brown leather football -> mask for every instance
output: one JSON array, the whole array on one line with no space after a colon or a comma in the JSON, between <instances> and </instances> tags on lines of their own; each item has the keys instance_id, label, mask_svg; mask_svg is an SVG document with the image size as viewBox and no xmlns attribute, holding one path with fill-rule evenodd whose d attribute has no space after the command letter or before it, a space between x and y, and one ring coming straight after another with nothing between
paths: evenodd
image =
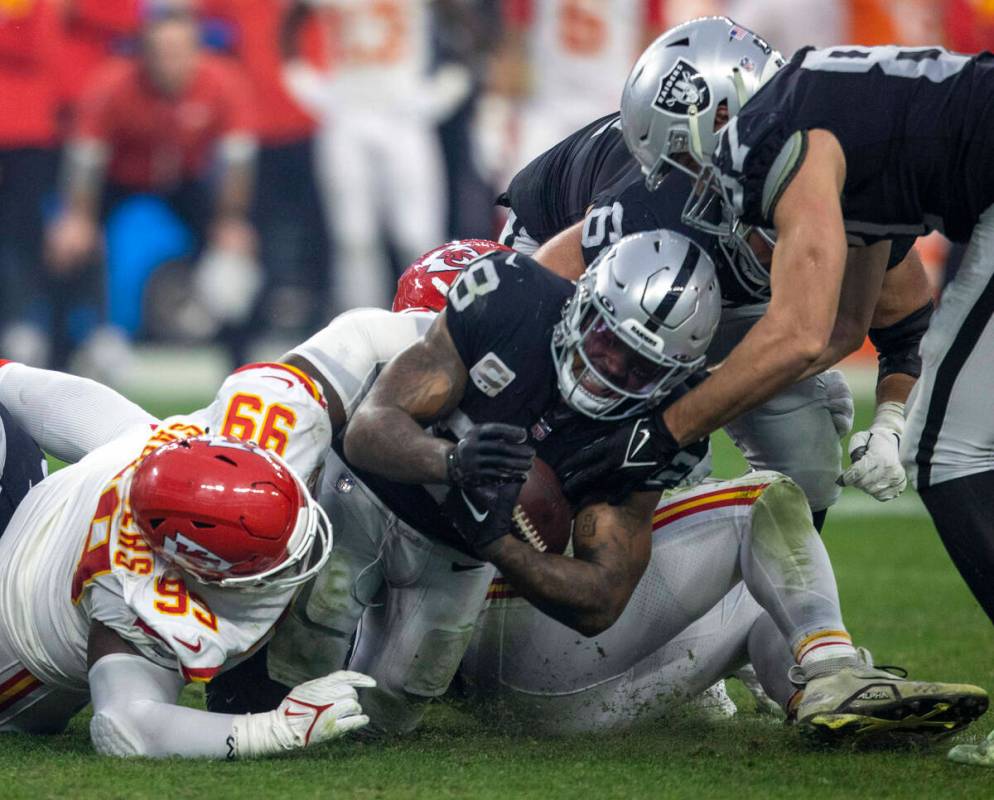
<instances>
[{"instance_id":1,"label":"brown leather football","mask_svg":"<svg viewBox=\"0 0 994 800\"><path fill-rule=\"evenodd\" d=\"M514 527L511 532L520 539L529 543L539 551L554 553L561 553L565 551L571 537L574 511L561 489L560 481L551 467L539 458L535 458L521 491L513 513Z\"/></svg>"}]
</instances>

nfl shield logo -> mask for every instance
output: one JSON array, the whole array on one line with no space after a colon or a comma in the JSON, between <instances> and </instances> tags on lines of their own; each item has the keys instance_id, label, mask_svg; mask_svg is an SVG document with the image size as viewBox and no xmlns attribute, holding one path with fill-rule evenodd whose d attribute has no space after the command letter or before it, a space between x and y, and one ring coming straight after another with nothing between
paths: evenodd
<instances>
[{"instance_id":1,"label":"nfl shield logo","mask_svg":"<svg viewBox=\"0 0 994 800\"><path fill-rule=\"evenodd\" d=\"M659 94L654 102L656 107L669 113L686 116L692 106L696 106L698 114L709 108L711 100L710 91L705 80L691 64L679 58L674 66L667 75L662 78Z\"/></svg>"}]
</instances>

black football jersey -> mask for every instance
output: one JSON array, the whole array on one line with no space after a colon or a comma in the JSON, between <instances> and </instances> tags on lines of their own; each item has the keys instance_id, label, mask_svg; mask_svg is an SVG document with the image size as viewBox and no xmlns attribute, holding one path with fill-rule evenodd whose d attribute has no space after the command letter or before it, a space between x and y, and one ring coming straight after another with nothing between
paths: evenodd
<instances>
[{"instance_id":1,"label":"black football jersey","mask_svg":"<svg viewBox=\"0 0 994 800\"><path fill-rule=\"evenodd\" d=\"M606 249L621 238L633 233L663 229L676 231L695 241L714 262L719 280L723 306L730 307L755 304L769 298L769 286L750 279L748 271L734 269L730 260L735 255L720 248L717 238L685 224L682 219L683 209L693 189L693 179L678 170L669 171L655 191L647 189L640 167L633 161L631 168L623 173L614 184L596 196L586 217L581 240L583 258L588 267ZM893 240L888 269L901 262L915 242L915 237L897 237ZM710 210L713 216L718 216L719 210L716 204Z\"/></svg>"},{"instance_id":2,"label":"black football jersey","mask_svg":"<svg viewBox=\"0 0 994 800\"><path fill-rule=\"evenodd\" d=\"M559 468L565 458L619 422L598 421L570 410L561 399L550 345L553 328L560 321L564 304L574 295L574 284L549 272L522 254L501 252L489 254L470 265L449 291L446 312L447 328L470 377L457 410L446 424L437 426L437 432L456 440L459 425L499 422L520 426L529 431L529 442L563 480ZM397 516L419 531L463 549L465 545L438 505L444 492L413 485L397 483L369 473L355 472ZM645 490L669 488L684 479L706 454L707 443L689 448L642 486ZM614 493L610 478L598 489L606 498ZM674 400L682 391L669 395Z\"/></svg>"},{"instance_id":3,"label":"black football jersey","mask_svg":"<svg viewBox=\"0 0 994 800\"><path fill-rule=\"evenodd\" d=\"M658 188L652 192L646 187L644 177L637 163L633 161L632 166L611 186L597 195L586 217L581 240L583 259L588 266L606 249L624 236L638 232L666 229L680 233L695 241L714 262L719 280L723 306L738 306L762 302L756 296L745 289L741 281L748 280L744 275L740 278L732 272L731 264L719 245L717 238L686 225L681 218L683 208L693 188L693 179L676 169L666 174ZM750 284L752 291L768 296L768 285ZM715 204L712 210L717 214L720 208Z\"/></svg>"},{"instance_id":4,"label":"black football jersey","mask_svg":"<svg viewBox=\"0 0 994 800\"><path fill-rule=\"evenodd\" d=\"M511 208L529 235L542 244L559 232L582 219L593 197L612 182L619 173L633 162L621 136L620 114L616 112L601 118L578 130L531 161L514 176L507 191L498 201Z\"/></svg>"},{"instance_id":5,"label":"black football jersey","mask_svg":"<svg viewBox=\"0 0 994 800\"><path fill-rule=\"evenodd\" d=\"M802 49L744 107L722 132L714 162L735 199L736 212L748 223L771 227L774 206L802 161L808 130L827 129L839 140L847 163L841 207L850 244L866 244L898 236L917 236L936 228L955 241L967 241L979 216L994 200L994 57L989 52L970 57L937 48L864 47L846 46L826 49Z\"/></svg>"}]
</instances>

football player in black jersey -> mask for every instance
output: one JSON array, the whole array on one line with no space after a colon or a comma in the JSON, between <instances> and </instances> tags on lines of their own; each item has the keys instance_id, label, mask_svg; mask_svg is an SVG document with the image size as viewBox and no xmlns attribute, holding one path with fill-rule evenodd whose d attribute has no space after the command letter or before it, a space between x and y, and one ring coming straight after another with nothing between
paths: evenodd
<instances>
[{"instance_id":1,"label":"football player in black jersey","mask_svg":"<svg viewBox=\"0 0 994 800\"><path fill-rule=\"evenodd\" d=\"M518 253L494 253L470 265L449 292L447 307L422 340L383 370L350 423L344 440L346 458L381 499L420 531L492 561L540 608L583 633L596 633L610 625L624 606L645 565L647 533L660 489L684 478L706 452L707 442L696 443L675 461L661 466L640 458L641 436L633 436L627 464L592 490L575 493L562 465L577 449L641 418L645 426L649 408L679 394L688 375L700 367L719 315L720 301L712 263L695 244L672 233L635 236L616 246L576 288ZM506 535L521 481L535 453L557 472L571 501L581 508L576 517L576 559L531 559L530 546ZM455 487L440 507L421 485L448 484ZM441 437L425 431L425 425L443 421L448 433Z\"/></svg>"},{"instance_id":2,"label":"football player in black jersey","mask_svg":"<svg viewBox=\"0 0 994 800\"><path fill-rule=\"evenodd\" d=\"M759 403L782 386L819 370L848 326L865 324L879 295L892 238L939 229L954 241L971 243L961 271L943 292L941 309L921 342L922 373L910 404L900 454L953 559L988 615L994 619L994 532L985 506L994 489L994 428L987 403L992 387L994 288L994 159L989 133L994 125L994 57L987 53L971 57L936 48L846 47L800 50L786 66L745 88L751 70L728 59L706 79L697 64L686 79L700 91L681 121L664 120L665 135L639 157L650 178L665 163L686 167L688 158L702 168L697 193L685 212L689 222L740 247L747 232L759 228L775 232L777 242L770 269L774 293L769 312L732 353L716 378L665 410L666 449L692 440ZM900 407L887 409L866 441L867 453L892 451L903 429ZM736 90L728 124L715 133L707 123L707 93L714 84ZM953 753L955 757L994 765L994 745ZM717 197L727 211L717 224L707 219L707 205ZM687 40L686 58L692 62L700 43ZM633 127L630 141L637 144L643 134ZM711 41L710 50L720 52L727 44Z\"/></svg>"},{"instance_id":3,"label":"football player in black jersey","mask_svg":"<svg viewBox=\"0 0 994 800\"><path fill-rule=\"evenodd\" d=\"M702 362L720 307L712 264L699 247L676 233L660 231L629 236L608 250L574 286L519 253L492 253L469 265L448 293L447 305L424 337L394 358L378 376L346 430L343 452L356 473L386 506L415 530L494 564L525 598L552 618L588 636L603 632L621 616L650 558L652 518L663 486L672 484L696 462L700 452L663 466L640 456L659 415L648 413L678 397L689 372ZM881 732L895 726L923 731L959 729L986 707L986 694L975 687L903 682L859 659L844 628L829 560L801 500L797 526L783 520L735 547L749 591L770 614L811 686L791 703L797 720L834 737ZM536 453L557 472L576 507L572 557L543 553L511 535L513 509L526 471ZM619 428L630 431L627 460L595 488L577 492L563 468L571 454L591 441L612 437ZM372 719L389 706L394 713L412 694L406 685L392 686L388 652L369 670L379 685L362 696L363 707ZM411 618L389 611L374 624L388 628L413 624ZM889 688L880 694L864 691L885 682Z\"/></svg>"},{"instance_id":4,"label":"football player in black jersey","mask_svg":"<svg viewBox=\"0 0 994 800\"><path fill-rule=\"evenodd\" d=\"M621 135L619 113L613 113L591 122L531 161L514 176L507 190L498 199L497 203L510 209L508 219L499 238L501 243L527 255L533 255L538 247L559 232L582 219L593 197L606 188L623 172L631 167L631 159Z\"/></svg>"},{"instance_id":5,"label":"football player in black jersey","mask_svg":"<svg viewBox=\"0 0 994 800\"><path fill-rule=\"evenodd\" d=\"M648 189L638 161L629 154L618 126L619 115L610 115L585 126L530 163L515 176L506 195L516 214L507 228L507 241L522 246L515 232L524 224L538 244L537 260L556 273L574 280L602 251L624 235L643 230L669 229L690 236L711 255L717 267L725 311L709 355L709 363L719 363L763 314L770 296L769 269L771 247L756 234L750 248L733 248L711 234L692 229L680 219L695 180L680 170L652 173L656 191ZM897 435L885 426L901 416L895 410L905 400L919 368L914 354L930 309L928 283L916 254L910 249L915 237L904 237L895 244L881 297L870 321L870 334L882 357L878 394L881 416L870 431L857 432L849 443L856 462L842 473L840 440L851 424L850 396L841 373L828 371L783 389L775 398L730 423L726 429L753 466L787 473L804 488L820 528L828 507L840 496L839 484L857 486L882 501L900 494L906 482L897 452ZM664 36L649 52L671 52L670 43L689 36L688 31L709 31L735 50L736 62L752 57L753 72L762 71L764 62L777 63L777 53L725 18L710 18L687 24ZM679 45L665 63L664 77L650 81L652 91L646 105L655 100L672 112L685 112L687 107L678 97L694 84L684 85L685 49ZM837 358L861 345L867 331L853 325L844 341L836 340ZM727 108L717 90L708 89L714 122L727 123ZM649 140L656 129L652 108L637 119ZM640 68L647 78L655 73L656 65L643 57ZM648 144L628 143L644 159ZM715 203L710 213L721 213Z\"/></svg>"}]
</instances>

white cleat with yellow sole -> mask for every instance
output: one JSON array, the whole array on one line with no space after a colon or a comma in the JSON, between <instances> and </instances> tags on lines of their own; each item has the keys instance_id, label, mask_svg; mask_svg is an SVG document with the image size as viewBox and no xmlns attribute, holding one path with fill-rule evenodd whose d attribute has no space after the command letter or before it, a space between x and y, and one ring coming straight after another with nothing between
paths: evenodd
<instances>
[{"instance_id":1,"label":"white cleat with yellow sole","mask_svg":"<svg viewBox=\"0 0 994 800\"><path fill-rule=\"evenodd\" d=\"M821 738L832 741L864 741L872 739L933 739L959 732L986 712L989 700L986 690L974 685L915 681L874 666L868 652L860 648L860 663L828 675L807 680L802 695L794 709L798 725ZM802 671L796 668L792 680Z\"/></svg>"}]
</instances>

